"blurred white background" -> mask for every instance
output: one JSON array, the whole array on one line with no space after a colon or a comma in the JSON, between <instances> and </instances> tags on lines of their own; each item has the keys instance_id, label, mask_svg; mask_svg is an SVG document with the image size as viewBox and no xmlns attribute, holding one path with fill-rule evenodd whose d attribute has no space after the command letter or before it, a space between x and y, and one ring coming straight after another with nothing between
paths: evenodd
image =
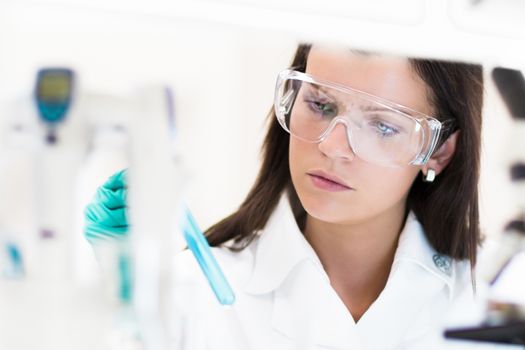
<instances>
[{"instance_id":1,"label":"blurred white background","mask_svg":"<svg viewBox=\"0 0 525 350\"><path fill-rule=\"evenodd\" d=\"M79 88L86 91L117 95L125 94L140 85L159 84L170 86L174 92L176 120L181 151L192 176L187 192L189 204L202 227L207 227L236 209L253 183L259 167L259 153L267 114L272 105L275 77L280 70L288 66L297 43L303 40L314 40L400 54L472 61L486 64L486 99L484 121L481 199L482 226L488 235L497 235L513 210L508 177L506 152L510 127L510 118L488 75L492 66L507 65L516 68L525 68L524 21L515 14L525 14L525 7L518 1L487 1L475 6L469 1L437 1L405 0L396 2L380 0L364 2L337 1L309 2L299 1L281 2L245 1L88 1L5 1L0 4L0 96L1 105L0 135L5 136L6 119L14 117L3 108L15 99L31 96L37 69L46 66L65 66L73 68L79 77ZM21 160L14 168L3 168L0 204L0 224L14 232L31 231L31 218L25 204L33 190L34 174L30 165ZM96 280L96 270L91 252L81 233L81 209L104 179L127 164L123 158L109 156L101 162L102 166L79 190L77 208L76 262L85 281ZM5 141L0 137L0 156L4 151Z\"/></svg>"}]
</instances>

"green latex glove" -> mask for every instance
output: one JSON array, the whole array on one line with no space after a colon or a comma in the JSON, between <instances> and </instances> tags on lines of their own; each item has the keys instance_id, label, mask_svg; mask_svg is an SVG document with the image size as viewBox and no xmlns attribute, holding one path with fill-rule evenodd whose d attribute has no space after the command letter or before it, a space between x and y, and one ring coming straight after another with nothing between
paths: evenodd
<instances>
[{"instance_id":1,"label":"green latex glove","mask_svg":"<svg viewBox=\"0 0 525 350\"><path fill-rule=\"evenodd\" d=\"M102 186L98 188L95 196L92 202L84 210L85 222L84 234L87 240L92 244L102 241L115 240L123 241L128 237L127 233L129 228L126 216L126 197L127 193L126 174L126 170L122 170L111 176Z\"/></svg>"}]
</instances>

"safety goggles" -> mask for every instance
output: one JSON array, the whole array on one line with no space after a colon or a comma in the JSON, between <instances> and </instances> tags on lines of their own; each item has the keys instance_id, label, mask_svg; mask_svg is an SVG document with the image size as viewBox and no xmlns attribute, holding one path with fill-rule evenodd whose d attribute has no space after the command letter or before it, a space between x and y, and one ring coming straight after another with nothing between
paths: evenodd
<instances>
[{"instance_id":1,"label":"safety goggles","mask_svg":"<svg viewBox=\"0 0 525 350\"><path fill-rule=\"evenodd\" d=\"M379 165L391 167L399 167L407 165L423 165L428 161L444 131L452 129L453 119L441 122L437 119L384 99L346 86L318 79L308 74L291 70L283 70L278 76L276 85L274 107L277 118L282 127L293 136L304 141L314 143L322 142L339 123L345 125L348 142L354 154L366 161Z\"/></svg>"}]
</instances>

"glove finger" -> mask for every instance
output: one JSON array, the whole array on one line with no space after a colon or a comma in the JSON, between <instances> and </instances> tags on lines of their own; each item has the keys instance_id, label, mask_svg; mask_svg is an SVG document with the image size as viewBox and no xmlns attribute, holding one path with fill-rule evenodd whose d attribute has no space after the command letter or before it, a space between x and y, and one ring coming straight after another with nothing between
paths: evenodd
<instances>
[{"instance_id":1,"label":"glove finger","mask_svg":"<svg viewBox=\"0 0 525 350\"><path fill-rule=\"evenodd\" d=\"M109 189L104 187L98 187L95 198L95 202L99 203L112 210L115 209L124 208L126 205L127 188L122 188L114 190Z\"/></svg>"},{"instance_id":2,"label":"glove finger","mask_svg":"<svg viewBox=\"0 0 525 350\"><path fill-rule=\"evenodd\" d=\"M124 169L114 174L110 177L108 179L104 184L102 187L112 190L117 190L121 188L126 188L127 186L127 169Z\"/></svg>"},{"instance_id":3,"label":"glove finger","mask_svg":"<svg viewBox=\"0 0 525 350\"><path fill-rule=\"evenodd\" d=\"M87 221L93 224L102 225L108 227L118 227L127 226L126 208L121 208L112 210L104 206L97 203L92 203L85 207L84 215Z\"/></svg>"}]
</instances>

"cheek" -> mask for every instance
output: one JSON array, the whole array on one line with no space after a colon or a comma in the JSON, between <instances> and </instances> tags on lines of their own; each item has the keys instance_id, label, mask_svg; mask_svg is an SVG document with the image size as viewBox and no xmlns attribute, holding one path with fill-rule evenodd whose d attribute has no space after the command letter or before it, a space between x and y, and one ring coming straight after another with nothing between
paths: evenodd
<instances>
[{"instance_id":1,"label":"cheek","mask_svg":"<svg viewBox=\"0 0 525 350\"><path fill-rule=\"evenodd\" d=\"M308 202L314 199L320 193L316 193L309 182L309 177L305 174L314 168L322 167L322 161L316 144L303 142L292 137L289 144L289 164L291 179L294 187L306 210L307 205L304 201Z\"/></svg>"},{"instance_id":2,"label":"cheek","mask_svg":"<svg viewBox=\"0 0 525 350\"><path fill-rule=\"evenodd\" d=\"M367 183L366 187L372 200L380 207L388 207L393 205L406 198L418 171L414 169L405 169L404 171L381 168L376 171L371 171L366 178Z\"/></svg>"},{"instance_id":3,"label":"cheek","mask_svg":"<svg viewBox=\"0 0 525 350\"><path fill-rule=\"evenodd\" d=\"M417 175L420 169L410 166L402 168L394 168L376 167L370 168L364 181L363 185L364 192L360 194L360 198L367 204L363 206L366 211L360 211L360 218L365 219L368 217L374 217L384 213L404 211L409 192L414 180L417 181Z\"/></svg>"},{"instance_id":4,"label":"cheek","mask_svg":"<svg viewBox=\"0 0 525 350\"><path fill-rule=\"evenodd\" d=\"M315 149L311 148L316 144L311 144L297 140L290 136L289 149L289 161L290 171L292 178L292 180L300 175L298 174L304 173L306 166L308 162L308 158L311 157Z\"/></svg>"},{"instance_id":5,"label":"cheek","mask_svg":"<svg viewBox=\"0 0 525 350\"><path fill-rule=\"evenodd\" d=\"M394 171L383 167L369 166L362 164L359 174L358 190L353 195L349 196L338 206L340 209L336 218L339 222L349 222L366 220L392 211L396 211L405 206L406 200L412 184L416 175L413 169L408 171Z\"/></svg>"}]
</instances>

